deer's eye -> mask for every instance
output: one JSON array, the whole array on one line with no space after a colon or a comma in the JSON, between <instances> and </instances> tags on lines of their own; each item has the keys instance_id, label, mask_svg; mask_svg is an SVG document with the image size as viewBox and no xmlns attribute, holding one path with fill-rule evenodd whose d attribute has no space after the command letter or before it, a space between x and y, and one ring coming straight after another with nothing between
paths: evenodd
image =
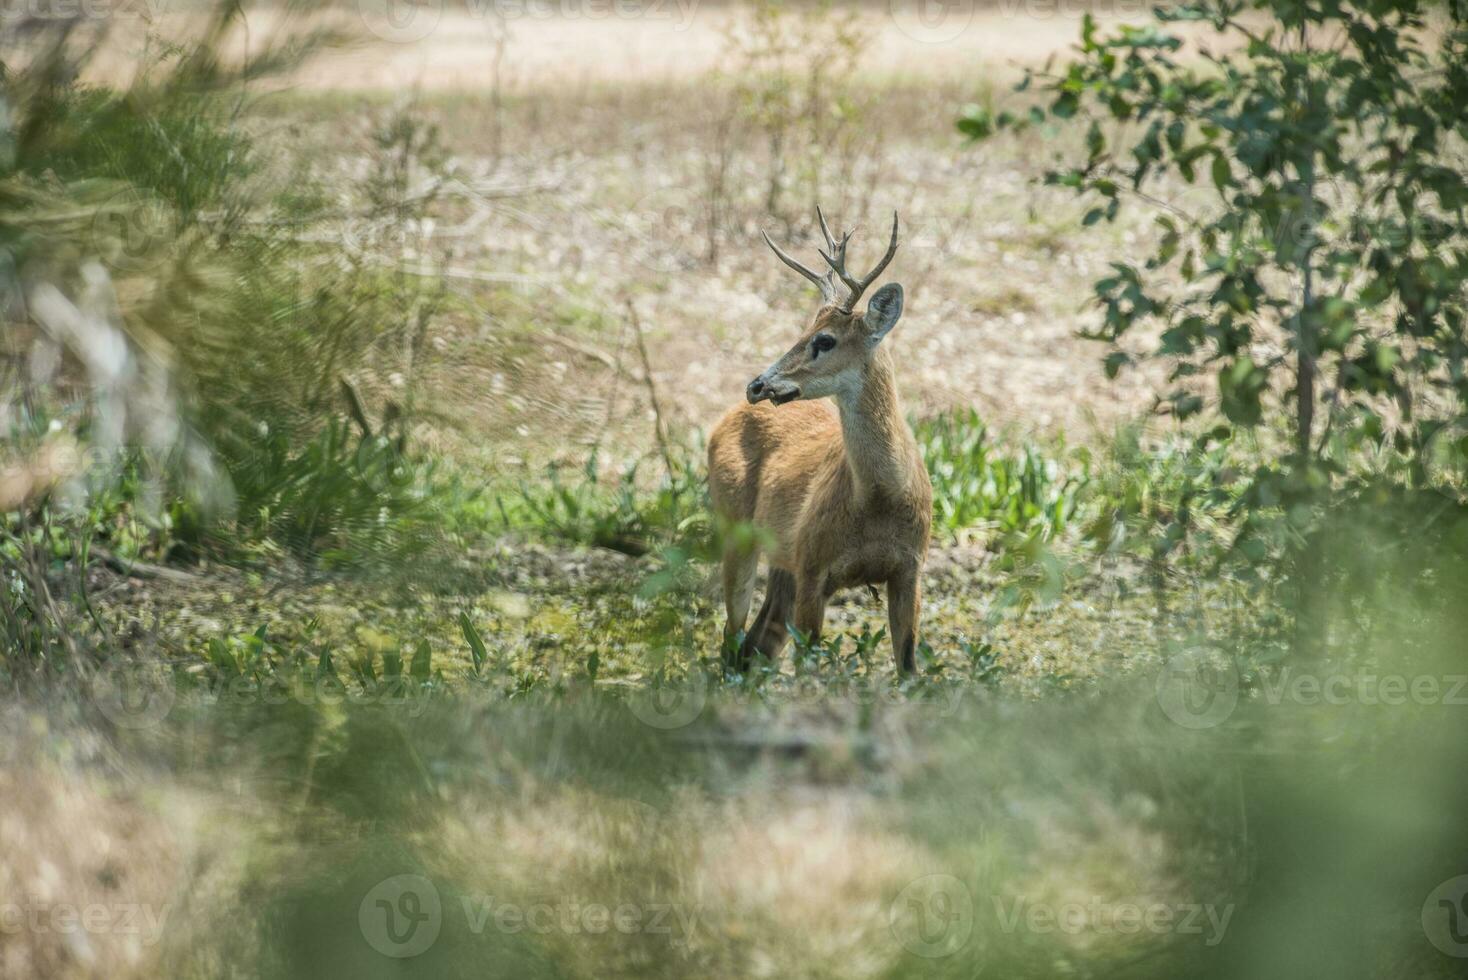
<instances>
[{"instance_id":1,"label":"deer's eye","mask_svg":"<svg viewBox=\"0 0 1468 980\"><path fill-rule=\"evenodd\" d=\"M814 359L822 353L829 351L835 347L837 342L833 336L826 334L822 334L815 337L811 344L812 358Z\"/></svg>"}]
</instances>

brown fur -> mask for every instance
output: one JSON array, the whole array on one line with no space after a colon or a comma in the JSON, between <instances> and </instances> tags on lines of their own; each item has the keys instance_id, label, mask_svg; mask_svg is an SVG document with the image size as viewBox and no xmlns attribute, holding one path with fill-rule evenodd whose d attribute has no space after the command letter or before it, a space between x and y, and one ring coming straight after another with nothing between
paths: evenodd
<instances>
[{"instance_id":1,"label":"brown fur","mask_svg":"<svg viewBox=\"0 0 1468 980\"><path fill-rule=\"evenodd\" d=\"M737 654L729 655L733 666L744 668L756 651L773 658L786 641L786 614L811 639L820 636L827 600L838 589L871 584L887 584L891 637L899 671L912 670L920 599L920 576L928 545L932 503L931 485L897 398L892 360L881 341L886 329L875 332L870 317L825 306L817 313L795 347L750 385L752 402L762 391L799 399L780 406L764 400L731 409L713 430L709 445L710 492L716 512L727 522L751 522L774 539L767 557L771 572L766 604ZM747 620L759 555L731 545L723 558L723 582L728 618L725 629L726 652ZM822 333L837 340L834 348L812 357L812 341ZM836 409L817 399L830 396ZM900 314L901 293L896 289L896 307Z\"/></svg>"}]
</instances>

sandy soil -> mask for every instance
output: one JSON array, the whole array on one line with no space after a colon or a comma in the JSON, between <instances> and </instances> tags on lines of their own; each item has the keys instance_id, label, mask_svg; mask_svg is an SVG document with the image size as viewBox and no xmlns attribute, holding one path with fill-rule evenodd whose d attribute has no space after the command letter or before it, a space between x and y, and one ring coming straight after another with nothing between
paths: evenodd
<instances>
[{"instance_id":1,"label":"sandy soil","mask_svg":"<svg viewBox=\"0 0 1468 980\"><path fill-rule=\"evenodd\" d=\"M557 190L443 221L421 251L439 256L455 290L476 295L477 313L457 316L435 339L443 369L432 385L438 411L461 422L471 445L444 444L449 452L494 447L485 463L515 467L553 454L569 460L593 444L630 454L650 448L650 407L624 310L633 297L646 327L653 378L673 423L706 431L741 394L748 379L792 343L812 310L811 296L765 249L758 232L772 220L764 208L765 147L754 135L738 147L728 179L733 207L715 262L706 261L702 221L710 140L720 121L707 105L707 78L720 65L735 5L625 0L616 10L557 0L553 17L535 0L431 1L395 11L362 0L311 21L338 26L353 39L312 59L288 80L310 118L298 128L292 115L287 147L306 147L312 166L348 181L361 172L369 148L362 137L384 103L412 97L441 129L459 172L530 184L554 176ZM1067 48L1079 34L1080 10L1042 0L1005 0L979 10L959 0L921 17L914 5L895 0L851 12L871 38L862 59L869 91L879 92L856 158L860 188L848 164L824 160L821 199L836 223L865 227L853 250L860 258L873 254L892 209L902 212L904 244L888 274L908 287L908 309L898 335L902 390L909 410L921 414L972 404L994 423L1078 440L1146 410L1155 392L1152 382L1106 385L1099 369L1103 348L1076 335L1094 320L1089 287L1113 259L1141 257L1153 216L1139 211L1115 225L1080 231L1083 202L1035 182L1058 153L1057 134L967 148L952 127L959 107L982 90L1003 94L1007 78ZM775 237L815 262L809 206L793 188ZM136 62L143 23L124 24L93 69L124 76ZM300 35L307 23L255 12L238 44L258 50L274 35ZM512 282L526 308L510 314L494 283ZM200 21L178 15L161 21L165 33L185 33ZM1138 16L1121 1L1097 12L1102 21ZM496 76L507 108L488 106ZM486 134L508 126L502 146Z\"/></svg>"},{"instance_id":2,"label":"sandy soil","mask_svg":"<svg viewBox=\"0 0 1468 980\"><path fill-rule=\"evenodd\" d=\"M725 37L742 5L680 0L345 0L338 8L309 18L285 17L269 10L249 13L246 32L238 37L238 50L258 50L270 38L299 36L315 26L339 29L346 41L329 56L316 59L292 80L296 86L316 90L472 90L500 83L509 89L574 88L631 82L654 83L695 78L720 64ZM873 40L862 62L871 76L946 77L983 72L1017 73L1018 66L1038 64L1077 38L1083 5L1062 0L1002 0L988 5L969 0L892 0L851 10L849 19ZM135 64L150 23L165 36L188 34L201 24L197 16L164 13L160 17L120 16L106 57L97 60L93 70L110 77L126 75ZM1146 18L1146 6L1137 0L1112 0L1091 6L1101 24Z\"/></svg>"}]
</instances>

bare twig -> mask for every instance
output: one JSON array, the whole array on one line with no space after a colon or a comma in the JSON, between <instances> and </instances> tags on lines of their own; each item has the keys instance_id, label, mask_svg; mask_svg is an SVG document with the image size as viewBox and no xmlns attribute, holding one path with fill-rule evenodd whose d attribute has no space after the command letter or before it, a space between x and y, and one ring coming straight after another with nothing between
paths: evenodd
<instances>
[{"instance_id":1,"label":"bare twig","mask_svg":"<svg viewBox=\"0 0 1468 980\"><path fill-rule=\"evenodd\" d=\"M363 403L355 387L349 379L344 376L339 379L340 386L347 401L349 413L358 426L364 438L371 439L374 435L371 424L367 417Z\"/></svg>"},{"instance_id":2,"label":"bare twig","mask_svg":"<svg viewBox=\"0 0 1468 980\"><path fill-rule=\"evenodd\" d=\"M196 584L199 580L199 576L185 571L140 561L129 561L95 544L89 549L103 564L122 575L134 578L172 582L178 584Z\"/></svg>"},{"instance_id":3,"label":"bare twig","mask_svg":"<svg viewBox=\"0 0 1468 980\"><path fill-rule=\"evenodd\" d=\"M654 415L654 431L670 479L674 478L675 470L664 425L664 419L657 393L641 323L632 301L629 297L626 302L629 319L633 327L644 375L644 380L647 387Z\"/></svg>"},{"instance_id":4,"label":"bare twig","mask_svg":"<svg viewBox=\"0 0 1468 980\"><path fill-rule=\"evenodd\" d=\"M541 336L574 352L594 360L615 371L621 369L618 361L611 355L599 348L553 333L548 333Z\"/></svg>"}]
</instances>

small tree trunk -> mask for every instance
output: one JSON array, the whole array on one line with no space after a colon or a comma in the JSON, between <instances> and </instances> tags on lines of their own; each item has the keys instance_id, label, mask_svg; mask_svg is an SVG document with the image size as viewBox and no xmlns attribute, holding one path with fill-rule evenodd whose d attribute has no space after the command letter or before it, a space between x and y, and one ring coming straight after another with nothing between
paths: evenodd
<instances>
[{"instance_id":1,"label":"small tree trunk","mask_svg":"<svg viewBox=\"0 0 1468 980\"><path fill-rule=\"evenodd\" d=\"M1314 463L1313 437L1316 379L1316 348L1311 307L1313 300L1313 260L1314 244L1307 242L1303 255L1302 296L1296 324L1297 363L1296 406L1297 417L1296 474L1308 487L1308 477ZM1321 544L1318 529L1308 528L1294 555L1295 589L1294 651L1297 657L1314 659L1324 651L1326 626L1323 603ZM1314 155L1301 194L1301 205L1306 223L1314 219ZM1301 32L1301 49L1308 46L1303 26Z\"/></svg>"}]
</instances>

